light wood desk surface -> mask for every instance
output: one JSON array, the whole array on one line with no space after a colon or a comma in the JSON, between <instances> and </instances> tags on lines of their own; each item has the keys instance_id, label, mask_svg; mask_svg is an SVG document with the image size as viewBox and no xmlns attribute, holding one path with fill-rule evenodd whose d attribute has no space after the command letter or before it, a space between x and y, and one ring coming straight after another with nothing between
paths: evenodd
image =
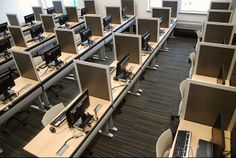
<instances>
[{"instance_id":1,"label":"light wood desk surface","mask_svg":"<svg viewBox=\"0 0 236 158\"><path fill-rule=\"evenodd\" d=\"M201 75L193 74L192 79L194 80L206 82L210 83L217 84L217 78L213 77L205 76ZM225 83L226 86L230 86L230 84L229 80L226 80Z\"/></svg>"},{"instance_id":2,"label":"light wood desk surface","mask_svg":"<svg viewBox=\"0 0 236 158\"><path fill-rule=\"evenodd\" d=\"M25 150L33 154L38 157L60 157L56 154L65 142L65 141L74 135L83 135L77 139L73 139L68 142L69 147L64 153L61 157L71 157L74 152L80 144L86 137L86 134L76 129L72 129L74 130L68 128L67 121L65 121L57 128L56 129L56 133L51 133L49 129L52 125L47 125L39 134L24 147ZM104 115L111 105L111 102L90 96L89 98L90 100L90 105L86 111L90 113L92 115L94 115L94 109L97 105L98 104L103 104L102 108L98 111L98 119L100 120L103 115ZM96 125L97 121L93 121L91 129L92 128Z\"/></svg>"},{"instance_id":3,"label":"light wood desk surface","mask_svg":"<svg viewBox=\"0 0 236 158\"><path fill-rule=\"evenodd\" d=\"M196 157L198 146L198 141L201 139L210 142L212 137L212 127L197 123L185 120L180 120L179 127L178 125L178 130L184 130L191 131L192 133L191 144L191 148L189 153L189 157ZM229 131L225 131L225 151L230 151L230 142L231 134ZM169 157L172 157L176 140L176 136L175 138L171 148Z\"/></svg>"},{"instance_id":4,"label":"light wood desk surface","mask_svg":"<svg viewBox=\"0 0 236 158\"><path fill-rule=\"evenodd\" d=\"M10 105L16 100L25 94L32 89L37 85L38 85L38 82L33 80L22 77L18 77L18 78L14 80L15 84L15 85L11 90L16 93L17 93L17 97L16 97L11 101L5 104L4 103L0 103L0 111L6 108Z\"/></svg>"}]
</instances>

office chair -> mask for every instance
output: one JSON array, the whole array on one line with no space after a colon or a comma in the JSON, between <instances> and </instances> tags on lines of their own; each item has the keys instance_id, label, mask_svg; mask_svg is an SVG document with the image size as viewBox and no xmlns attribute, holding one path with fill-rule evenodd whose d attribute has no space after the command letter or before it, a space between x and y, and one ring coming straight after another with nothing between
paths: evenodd
<instances>
[{"instance_id":1,"label":"office chair","mask_svg":"<svg viewBox=\"0 0 236 158\"><path fill-rule=\"evenodd\" d=\"M183 80L180 84L179 88L181 96L181 102L180 100L178 115L171 115L171 119L172 121L176 119L174 118L179 118L177 119L181 118L182 112L182 107L184 95L186 84L186 80L187 79Z\"/></svg>"},{"instance_id":2,"label":"office chair","mask_svg":"<svg viewBox=\"0 0 236 158\"><path fill-rule=\"evenodd\" d=\"M191 79L193 74L195 62L196 55L195 52L192 52L189 57L191 63L191 67L189 71L189 78Z\"/></svg>"},{"instance_id":3,"label":"office chair","mask_svg":"<svg viewBox=\"0 0 236 158\"><path fill-rule=\"evenodd\" d=\"M164 131L160 136L157 141L156 146L156 157L169 157L170 151L173 141L173 136L171 130L172 129L167 129L169 130Z\"/></svg>"},{"instance_id":4,"label":"office chair","mask_svg":"<svg viewBox=\"0 0 236 158\"><path fill-rule=\"evenodd\" d=\"M41 121L44 126L47 126L51 121L52 123L52 121L65 107L63 103L60 103L56 105L49 109L44 115Z\"/></svg>"}]
</instances>

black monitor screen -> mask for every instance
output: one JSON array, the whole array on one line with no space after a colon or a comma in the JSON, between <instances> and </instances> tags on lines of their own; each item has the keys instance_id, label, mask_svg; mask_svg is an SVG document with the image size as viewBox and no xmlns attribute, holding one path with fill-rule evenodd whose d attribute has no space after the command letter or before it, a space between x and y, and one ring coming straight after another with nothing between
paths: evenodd
<instances>
[{"instance_id":1,"label":"black monitor screen","mask_svg":"<svg viewBox=\"0 0 236 158\"><path fill-rule=\"evenodd\" d=\"M6 21L5 23L1 23L0 26L0 33L6 32L8 30L7 25L8 25Z\"/></svg>"},{"instance_id":2,"label":"black monitor screen","mask_svg":"<svg viewBox=\"0 0 236 158\"><path fill-rule=\"evenodd\" d=\"M222 119L222 115L220 114L219 114L214 125L212 129L212 135L213 151L213 157L221 157L223 156L223 152L225 148L225 139L224 130L223 126L224 127Z\"/></svg>"},{"instance_id":3,"label":"black monitor screen","mask_svg":"<svg viewBox=\"0 0 236 158\"><path fill-rule=\"evenodd\" d=\"M125 71L127 70L125 69L128 63L129 59L129 53L127 54L117 63L116 72L116 77L117 77Z\"/></svg>"},{"instance_id":4,"label":"black monitor screen","mask_svg":"<svg viewBox=\"0 0 236 158\"><path fill-rule=\"evenodd\" d=\"M58 45L54 47L49 50L45 53L44 52L44 56L46 63L46 65L48 65L54 61L56 62L59 56L60 58L61 54L61 50L60 45Z\"/></svg>"},{"instance_id":5,"label":"black monitor screen","mask_svg":"<svg viewBox=\"0 0 236 158\"><path fill-rule=\"evenodd\" d=\"M0 42L0 53L5 51L10 48L11 48L11 44L9 39L7 39L5 40Z\"/></svg>"},{"instance_id":6,"label":"black monitor screen","mask_svg":"<svg viewBox=\"0 0 236 158\"><path fill-rule=\"evenodd\" d=\"M41 23L40 25L36 25L31 28L30 33L32 38L35 38L41 35L44 31Z\"/></svg>"},{"instance_id":7,"label":"black monitor screen","mask_svg":"<svg viewBox=\"0 0 236 158\"><path fill-rule=\"evenodd\" d=\"M14 86L15 86L15 83L13 78L10 73L8 73L0 77L0 88L1 86L0 91L0 95L4 94L2 95L4 95L9 92L7 91Z\"/></svg>"},{"instance_id":8,"label":"black monitor screen","mask_svg":"<svg viewBox=\"0 0 236 158\"><path fill-rule=\"evenodd\" d=\"M51 14L55 13L55 8L53 7L49 8L47 8L47 14Z\"/></svg>"},{"instance_id":9,"label":"black monitor screen","mask_svg":"<svg viewBox=\"0 0 236 158\"><path fill-rule=\"evenodd\" d=\"M61 25L65 24L69 21L68 16L69 15L64 14L60 16L59 19L59 24Z\"/></svg>"},{"instance_id":10,"label":"black monitor screen","mask_svg":"<svg viewBox=\"0 0 236 158\"><path fill-rule=\"evenodd\" d=\"M81 31L80 32L81 42L85 42L85 41L89 40L89 39L92 35L92 31L90 27L89 27Z\"/></svg>"},{"instance_id":11,"label":"black monitor screen","mask_svg":"<svg viewBox=\"0 0 236 158\"><path fill-rule=\"evenodd\" d=\"M33 23L31 22L35 21L35 17L34 14L31 14L24 16L24 18L26 24L29 23Z\"/></svg>"},{"instance_id":12,"label":"black monitor screen","mask_svg":"<svg viewBox=\"0 0 236 158\"><path fill-rule=\"evenodd\" d=\"M111 15L109 15L103 18L103 22L104 28L110 27L108 26L111 24L112 20Z\"/></svg>"},{"instance_id":13,"label":"black monitor screen","mask_svg":"<svg viewBox=\"0 0 236 158\"><path fill-rule=\"evenodd\" d=\"M68 124L69 127L73 127L73 125L84 113L86 109L90 105L89 96L88 90L84 91L83 93L74 104L70 106L70 108L66 111L66 115Z\"/></svg>"}]
</instances>

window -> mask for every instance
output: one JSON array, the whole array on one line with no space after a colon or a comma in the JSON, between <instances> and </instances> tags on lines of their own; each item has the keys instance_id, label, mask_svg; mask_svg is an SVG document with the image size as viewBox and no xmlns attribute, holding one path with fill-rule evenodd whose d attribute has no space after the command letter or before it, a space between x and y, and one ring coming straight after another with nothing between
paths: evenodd
<instances>
[{"instance_id":1,"label":"window","mask_svg":"<svg viewBox=\"0 0 236 158\"><path fill-rule=\"evenodd\" d=\"M210 1L212 0L182 0L181 5L181 11L183 12L187 12L206 13L209 8L210 4Z\"/></svg>"},{"instance_id":2,"label":"window","mask_svg":"<svg viewBox=\"0 0 236 158\"><path fill-rule=\"evenodd\" d=\"M151 11L151 8L156 7L162 7L162 0L148 0L148 11Z\"/></svg>"}]
</instances>

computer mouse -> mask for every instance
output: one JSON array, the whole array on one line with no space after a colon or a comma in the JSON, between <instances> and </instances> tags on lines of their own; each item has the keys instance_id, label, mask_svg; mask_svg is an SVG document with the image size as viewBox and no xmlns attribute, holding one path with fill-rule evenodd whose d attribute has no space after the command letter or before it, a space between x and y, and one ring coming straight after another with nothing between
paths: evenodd
<instances>
[{"instance_id":1,"label":"computer mouse","mask_svg":"<svg viewBox=\"0 0 236 158\"><path fill-rule=\"evenodd\" d=\"M55 133L56 131L55 127L52 126L48 129L52 132L50 133Z\"/></svg>"}]
</instances>

